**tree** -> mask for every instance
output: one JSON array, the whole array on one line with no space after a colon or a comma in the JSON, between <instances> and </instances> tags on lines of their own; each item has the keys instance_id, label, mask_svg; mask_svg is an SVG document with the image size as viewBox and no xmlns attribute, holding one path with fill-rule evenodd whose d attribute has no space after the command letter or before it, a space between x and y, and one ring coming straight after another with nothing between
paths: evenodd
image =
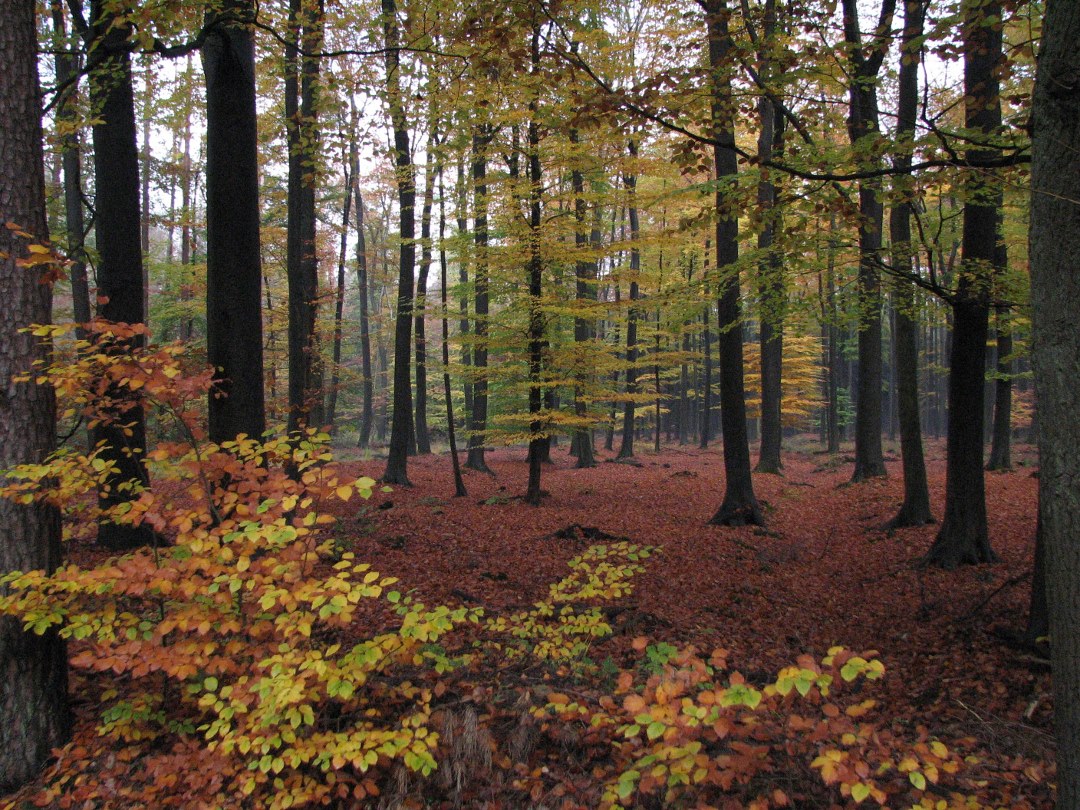
<instances>
[{"instance_id":1,"label":"tree","mask_svg":"<svg viewBox=\"0 0 1080 810\"><path fill-rule=\"evenodd\" d=\"M51 386L13 381L13 375L29 372L33 362L46 358L47 347L23 330L32 323L48 323L51 318L51 289L47 281L48 265L27 263L30 247L47 239L40 106L36 62L35 5L15 0L1 0L0 63L4 65L5 79L0 85L0 224L0 261L0 392L0 470L22 463L42 463L55 446L55 401ZM0 618L0 794L11 790L34 777L55 747L67 740L71 723L67 700L67 663L65 646L55 630L39 635L23 630L21 621L13 617ZM57 508L42 503L22 504L0 498L0 573L41 569L51 573L61 561L60 518Z\"/></svg>"},{"instance_id":2,"label":"tree","mask_svg":"<svg viewBox=\"0 0 1080 810\"><path fill-rule=\"evenodd\" d=\"M141 229L139 163L129 41L132 25L105 0L92 0L87 49L93 61L90 77L90 98L95 117L93 132L95 179L95 231L97 252L98 316L106 320L131 324L146 323ZM148 478L142 456L146 445L145 419L140 402L121 402L110 418L98 424L92 433L94 443L103 445L102 458L115 464L115 471L100 494L101 507L108 509L131 500L132 486L146 485ZM99 525L98 542L111 549L127 549L152 542L152 534L147 527L116 524L106 518Z\"/></svg>"},{"instance_id":3,"label":"tree","mask_svg":"<svg viewBox=\"0 0 1080 810\"><path fill-rule=\"evenodd\" d=\"M882 394L882 332L880 275L877 262L882 243L883 207L881 200L881 179L863 179L859 184L859 268L858 395L856 405L855 448L855 466L852 480L856 482L886 474L881 441ZM851 67L848 129L852 147L856 149L872 149L871 141L879 135L879 114L876 79L891 40L890 32L895 0L883 0L878 23L867 55L864 51L856 0L843 0L844 33Z\"/></svg>"},{"instance_id":4,"label":"tree","mask_svg":"<svg viewBox=\"0 0 1080 810\"><path fill-rule=\"evenodd\" d=\"M227 0L219 12L210 12L206 24L208 34L202 48L207 97L206 213L207 225L207 356L215 371L215 390L209 400L209 439L219 443L243 434L258 439L265 429L263 369L259 191L254 42L248 23L254 18L253 0Z\"/></svg>"},{"instance_id":5,"label":"tree","mask_svg":"<svg viewBox=\"0 0 1080 810\"><path fill-rule=\"evenodd\" d=\"M953 312L953 332L948 391L950 417L947 432L947 462L945 511L941 529L924 561L951 569L959 565L992 562L997 559L988 541L983 464L984 421L983 398L989 311L989 288L996 260L1002 256L997 246L1002 194L999 185L980 170L968 182L968 198L964 203L961 264L956 287L950 301ZM965 126L980 138L968 152L973 159L993 159L1001 152L984 144L1001 127L1001 105L997 73L1002 56L1001 3L966 0L962 7L963 17L965 112Z\"/></svg>"},{"instance_id":6,"label":"tree","mask_svg":"<svg viewBox=\"0 0 1080 810\"><path fill-rule=\"evenodd\" d=\"M735 149L735 106L732 95L729 60L733 44L729 31L729 11L724 0L706 0L703 4L708 34L708 57L711 74L711 118L714 142L713 153L716 183L715 200L716 216L715 241L718 296L721 422L725 476L725 494L721 505L709 522L718 525L762 525L763 517L753 489L749 452L744 391L743 348L738 265L738 215L728 195L739 171Z\"/></svg>"},{"instance_id":7,"label":"tree","mask_svg":"<svg viewBox=\"0 0 1080 810\"><path fill-rule=\"evenodd\" d=\"M407 474L407 461L410 445L415 446L412 434L411 352L415 274L415 176L401 86L400 36L395 0L382 0L387 100L393 130L395 173L398 195L400 240L399 253L398 297L394 345L394 361L393 410L389 453L383 480L388 483L410 485Z\"/></svg>"},{"instance_id":8,"label":"tree","mask_svg":"<svg viewBox=\"0 0 1080 810\"><path fill-rule=\"evenodd\" d=\"M924 0L906 0L899 78L898 121L897 131L898 153L893 165L901 172L897 176L900 198L893 203L890 215L890 232L893 269L899 276L896 286L895 342L897 370L898 408L904 483L904 500L898 513L890 522L891 527L923 525L932 521L926 471L923 453L919 407L917 334L916 330L914 285L902 275L911 273L912 258L911 237L911 208L913 196L910 191L911 140L914 136L918 101L918 71L921 60L919 41L922 35L926 6Z\"/></svg>"},{"instance_id":9,"label":"tree","mask_svg":"<svg viewBox=\"0 0 1080 810\"><path fill-rule=\"evenodd\" d=\"M1080 477L1080 426L1075 417L1080 404L1080 333L1075 326L1080 318L1080 276L1076 272L1076 256L1080 254L1080 156L1070 145L1080 142L1080 32L1080 7L1077 3L1049 0L1044 21L1042 50L1039 55L1033 104L1032 183L1030 242L1033 343L1032 355L1040 414L1040 513L1046 548L1047 602L1049 609L1057 749L1057 806L1065 809L1080 806L1080 695L1080 556L1080 493L1075 486Z\"/></svg>"},{"instance_id":10,"label":"tree","mask_svg":"<svg viewBox=\"0 0 1080 810\"><path fill-rule=\"evenodd\" d=\"M287 241L289 384L288 431L292 433L308 425L318 426L321 421L322 399L316 326L318 303L318 257L316 251L316 221L315 188L319 150L317 103L319 61L313 54L322 43L322 0L290 0L285 65L285 111L288 148Z\"/></svg>"}]
</instances>

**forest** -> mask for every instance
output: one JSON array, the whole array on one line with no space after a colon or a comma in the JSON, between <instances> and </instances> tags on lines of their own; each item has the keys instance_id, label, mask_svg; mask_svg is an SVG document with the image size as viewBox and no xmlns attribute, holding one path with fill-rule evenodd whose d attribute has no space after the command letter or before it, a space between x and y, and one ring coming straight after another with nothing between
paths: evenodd
<instances>
[{"instance_id":1,"label":"forest","mask_svg":"<svg viewBox=\"0 0 1080 810\"><path fill-rule=\"evenodd\" d=\"M0 1L0 416L0 807L441 808L743 807L1080 808L1080 329L1080 6L1070 0L386 0Z\"/></svg>"}]
</instances>

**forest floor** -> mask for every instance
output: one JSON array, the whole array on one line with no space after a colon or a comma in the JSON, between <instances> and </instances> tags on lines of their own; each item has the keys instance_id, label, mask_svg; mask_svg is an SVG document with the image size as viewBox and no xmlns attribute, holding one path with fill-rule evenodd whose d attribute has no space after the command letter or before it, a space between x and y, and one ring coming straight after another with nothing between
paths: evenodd
<instances>
[{"instance_id":1,"label":"forest floor","mask_svg":"<svg viewBox=\"0 0 1080 810\"><path fill-rule=\"evenodd\" d=\"M851 457L818 454L816 442L796 439L785 454L783 475L754 474L754 486L766 512L767 528L720 528L706 524L722 500L723 462L719 449L664 448L660 454L640 450L634 464L606 461L614 454L601 452L595 469L576 469L564 445L552 451L554 463L544 467L542 486L549 494L537 508L521 502L528 471L523 447L489 452L488 463L495 475L464 471L469 496L455 499L447 454L409 459L411 487L375 494L352 525L358 527L354 550L381 572L413 585L427 603L478 605L495 613L527 607L566 572L566 561L583 550L585 541L554 537L573 523L662 548L636 579L623 627L589 653L597 662L608 655L623 664L631 636L729 651L728 666L742 672L750 683L767 681L804 652L819 658L832 646L878 651L888 673L875 695L882 703L879 723L924 729L941 740L966 740L967 752L980 760L980 791L994 807L1052 807L1053 750L1048 662L1002 637L1024 630L1029 602L1037 500L1035 448L1022 445L1014 449L1014 470L985 475L991 542L1001 562L949 571L917 565L933 541L938 525L892 531L882 528L903 501L899 452L887 453L888 477L850 486ZM944 444L930 441L926 453L934 515L941 519L945 486ZM382 461L354 461L356 472L378 477Z\"/></svg>"},{"instance_id":2,"label":"forest floor","mask_svg":"<svg viewBox=\"0 0 1080 810\"><path fill-rule=\"evenodd\" d=\"M727 650L727 667L760 687L805 653L818 660L837 644L855 651L876 650L887 671L882 681L864 687L878 702L872 722L900 738L942 740L966 759L961 788L930 785L927 794L941 807L1050 808L1053 804L1054 757L1048 661L1008 639L1026 625L1038 495L1034 448L1014 447L1014 470L986 475L990 536L1000 563L948 571L919 567L938 526L885 531L902 498L902 477L895 448L887 454L889 477L850 486L851 457L823 455L809 436L789 440L782 475L753 475L768 527L723 528L707 525L724 494L721 450L668 447L658 454L642 448L632 463L607 461L614 454L601 452L595 469L576 469L564 445L553 450L554 462L543 469L544 502L537 508L522 503L527 473L524 448L501 449L487 454L494 475L465 471L468 496L455 499L448 454L409 459L411 486L376 491L369 501L338 505L335 531L341 545L426 603L480 607L490 616L529 608L567 573L566 563L589 545L583 531L561 531L575 525L661 548L633 581L634 591L613 604L613 636L597 641L588 652L591 669L553 668L516 672L507 692L550 694L554 688L593 699L612 690L612 674L638 666L644 641L694 646L706 656L717 646ZM396 790L413 798L403 806L541 808L594 807L599 803L598 769L611 762L609 741L588 751L578 740L532 731L526 768L488 779L442 767L436 777L458 779L457 786L399 784ZM823 783L807 761L796 772L768 774L790 799L772 804L807 808L855 806ZM97 783L128 779L130 754L117 758L93 742L97 705L87 698L77 701L78 729L74 745L97 750ZM482 697L486 674L479 672L461 694L443 695L457 703L488 707L481 721L510 737L523 706ZM927 461L934 515L942 515L945 469L943 443L927 442ZM351 474L379 477L386 462L351 448L335 453ZM54 804L38 785L20 791L9 806L136 806L122 803ZM400 771L384 784L382 800L354 806L387 807ZM71 554L84 564L101 553L76 545ZM655 796L634 806L667 807ZM355 625L358 639L380 628ZM505 673L496 666L489 674L497 682ZM967 805L961 795L978 797L978 804ZM721 806L741 806L735 797Z\"/></svg>"}]
</instances>

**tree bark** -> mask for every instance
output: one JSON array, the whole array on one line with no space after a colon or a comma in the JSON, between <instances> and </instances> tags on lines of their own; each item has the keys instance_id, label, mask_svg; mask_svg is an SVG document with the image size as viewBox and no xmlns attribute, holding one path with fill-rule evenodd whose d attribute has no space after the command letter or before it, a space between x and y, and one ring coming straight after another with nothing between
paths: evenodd
<instances>
[{"instance_id":1,"label":"tree bark","mask_svg":"<svg viewBox=\"0 0 1080 810\"><path fill-rule=\"evenodd\" d=\"M1008 307L998 305L995 309L995 327L997 338L997 355L992 439L990 455L987 470L1011 470L1011 416L1012 400L1013 348L1011 318ZM1002 242L998 249L1006 249Z\"/></svg>"},{"instance_id":2,"label":"tree bark","mask_svg":"<svg viewBox=\"0 0 1080 810\"><path fill-rule=\"evenodd\" d=\"M952 301L953 332L948 389L949 417L947 435L946 503L942 527L924 562L952 569L959 565L994 562L997 558L990 545L987 526L983 462L985 366L989 311L989 290L996 260L1001 256L997 246L1002 194L1000 186L980 172L969 183L969 197L963 208L961 267ZM1001 126L1001 108L996 71L1002 57L1002 34L997 25L1001 10L1000 3L965 0L963 34L965 53L964 81L966 105L965 126L991 138ZM968 152L974 158L994 158L999 150L976 147Z\"/></svg>"},{"instance_id":3,"label":"tree bark","mask_svg":"<svg viewBox=\"0 0 1080 810\"><path fill-rule=\"evenodd\" d=\"M527 265L528 301L528 348L529 382L528 406L530 416L528 454L529 475L524 501L537 507L542 502L541 474L545 451L549 446L546 440L547 423L543 416L543 382L545 318L542 308L542 282L544 262L541 250L542 201L542 170L539 151L540 145L539 124L537 120L539 109L539 86L529 104L529 120L527 130L529 195L529 256ZM539 72L540 56L539 46L541 30L539 24L534 22L531 34L530 53L530 75L535 79Z\"/></svg>"},{"instance_id":4,"label":"tree bark","mask_svg":"<svg viewBox=\"0 0 1080 810\"><path fill-rule=\"evenodd\" d=\"M91 50L102 55L90 78L91 103L100 116L93 127L96 198L95 234L99 258L97 270L99 317L108 321L145 325L143 260L140 230L140 191L137 134L129 50L126 44L131 25L120 20L104 0L95 0L91 5ZM127 484L147 485L148 478L143 460L146 442L145 420L141 404L137 400L121 412L114 412L91 432L94 444L104 444L102 458L117 465L99 499L102 509L110 509L129 501L133 494ZM117 524L105 518L99 523L98 542L109 549L128 549L151 543L153 536L148 528ZM128 346L142 345L142 339L133 339Z\"/></svg>"},{"instance_id":5,"label":"tree bark","mask_svg":"<svg viewBox=\"0 0 1080 810\"><path fill-rule=\"evenodd\" d=\"M737 157L733 148L735 140L735 105L732 97L730 53L733 47L728 24L729 11L724 0L707 0L704 4L708 34L708 55L711 72L711 119L715 141L714 162L717 185L715 194L716 220L715 234L718 298L721 421L725 476L725 494L721 505L709 522L716 525L763 525L764 519L753 489L748 439L744 389L744 370L738 258L738 214L726 196L738 173Z\"/></svg>"},{"instance_id":6,"label":"tree bark","mask_svg":"<svg viewBox=\"0 0 1080 810\"><path fill-rule=\"evenodd\" d=\"M630 256L629 267L630 279L626 334L626 366L625 375L627 400L624 405L620 448L617 454L617 459L625 459L634 457L634 431L637 387L637 327L638 311L636 303L639 297L640 251L637 245L640 233L639 217L635 199L637 179L636 175L637 167L632 165L630 171L624 178L623 182L628 194L628 215L630 231ZM631 139L628 145L631 161L635 161L637 156L636 143Z\"/></svg>"},{"instance_id":7,"label":"tree bark","mask_svg":"<svg viewBox=\"0 0 1080 810\"><path fill-rule=\"evenodd\" d=\"M388 484L411 485L407 475L407 457L415 442L412 434L411 347L415 276L415 174L401 90L400 73L399 33L395 0L382 0L383 27L386 50L385 60L388 101L393 131L396 181L398 193L400 237L398 287L398 301L395 324L393 406L390 443L387 464L383 479Z\"/></svg>"},{"instance_id":8,"label":"tree bark","mask_svg":"<svg viewBox=\"0 0 1080 810\"><path fill-rule=\"evenodd\" d=\"M253 32L245 23L255 16L253 0L229 0L218 13L234 20L220 25L214 13L206 19L209 32L202 51L207 90L206 175L207 219L207 356L215 371L215 387L208 400L210 440L221 444L243 434L259 439L265 430L258 151Z\"/></svg>"},{"instance_id":9,"label":"tree bark","mask_svg":"<svg viewBox=\"0 0 1080 810\"><path fill-rule=\"evenodd\" d=\"M0 357L0 470L24 463L43 463L55 446L55 403L52 387L12 381L12 375L31 372L33 362L47 360L48 346L22 330L31 325L51 322L51 288L42 277L41 268L20 267L30 241L7 228L0 228ZM0 618L0 795L34 779L51 754L51 749L63 744L70 735L71 719L67 699L67 661L64 643L54 630L41 635L23 630L21 621L10 616ZM0 83L0 222L17 224L38 243L47 240L40 100L37 73L35 4L9 0L0 0L0 62L4 67L4 81ZM61 529L58 509L41 503L27 505L0 498L0 573L41 569L51 573L61 561Z\"/></svg>"},{"instance_id":10,"label":"tree bark","mask_svg":"<svg viewBox=\"0 0 1080 810\"><path fill-rule=\"evenodd\" d=\"M595 258L583 258L590 247L590 229L587 220L587 203L585 199L584 174L580 164L584 159L577 130L570 129L569 140L577 149L571 174L571 184L574 195L575 247L578 257L575 262L575 301L580 308L596 300L596 288L597 264ZM570 452L576 459L576 468L590 468L596 465L592 427L586 424L577 424L573 433ZM574 319L574 340L576 348L582 353L590 345L594 335L593 321L577 312ZM584 423L587 418L588 407L584 395L585 387L588 382L586 378L577 380L574 389L574 403L575 415L580 422ZM582 363L574 370L577 377L581 378L588 374L587 363Z\"/></svg>"},{"instance_id":11,"label":"tree bark","mask_svg":"<svg viewBox=\"0 0 1080 810\"><path fill-rule=\"evenodd\" d=\"M316 326L318 303L318 258L316 249L315 177L319 156L317 104L318 60L303 53L318 50L322 39L322 0L289 0L289 40L286 51L285 108L289 159L287 205L287 268L289 309L288 332L289 362L289 409L287 429L291 435L309 426L318 427L322 420L321 376Z\"/></svg>"},{"instance_id":12,"label":"tree bark","mask_svg":"<svg viewBox=\"0 0 1080 810\"><path fill-rule=\"evenodd\" d=\"M1080 18L1080 5L1062 0L1052 0L1047 5L1033 101L1032 190L1030 240L1033 341L1032 355L1039 409L1040 499L1045 544L1047 590L1057 744L1057 807L1080 807L1080 676L1080 494L1075 483L1080 479L1080 388L1075 384L1080 375L1080 275L1076 271L1076 258L1080 253L1080 156L1072 146L1080 142Z\"/></svg>"},{"instance_id":13,"label":"tree bark","mask_svg":"<svg viewBox=\"0 0 1080 810\"><path fill-rule=\"evenodd\" d=\"M416 292L414 303L415 387L415 429L416 451L420 455L432 453L427 418L427 353L425 323L428 275L432 261L431 221L434 196L434 177L439 171L439 167L431 168L429 154L429 166L426 174L421 216L421 259L418 266ZM433 124L429 152L439 149L439 137L437 129ZM437 163L442 158L435 158Z\"/></svg>"},{"instance_id":14,"label":"tree bark","mask_svg":"<svg viewBox=\"0 0 1080 810\"><path fill-rule=\"evenodd\" d=\"M489 305L488 278L488 220L487 149L493 135L492 127L482 124L475 127L472 139L472 168L474 203L474 245L475 249L474 290L474 310L475 320L472 356L473 379L472 392L472 409L470 413L468 451L465 467L490 474L485 458L485 435L488 417L488 325Z\"/></svg>"},{"instance_id":15,"label":"tree bark","mask_svg":"<svg viewBox=\"0 0 1080 810\"><path fill-rule=\"evenodd\" d=\"M923 525L933 521L930 505L919 418L918 355L914 287L911 282L901 278L896 283L895 331L894 336L899 422L904 484L904 500L897 515L888 523L891 528ZM918 43L924 27L925 0L906 0L900 65L897 138L900 142L894 167L901 172L896 179L900 196L890 211L890 227L892 262L897 273L912 273L910 163L909 140L914 138L918 98L918 71L921 60L921 49Z\"/></svg>"}]
</instances>

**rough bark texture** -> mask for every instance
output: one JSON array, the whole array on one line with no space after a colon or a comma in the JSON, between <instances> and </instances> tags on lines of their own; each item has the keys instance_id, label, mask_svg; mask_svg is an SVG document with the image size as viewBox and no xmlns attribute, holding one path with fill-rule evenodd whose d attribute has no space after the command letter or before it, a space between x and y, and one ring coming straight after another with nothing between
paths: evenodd
<instances>
[{"instance_id":1,"label":"rough bark texture","mask_svg":"<svg viewBox=\"0 0 1080 810\"><path fill-rule=\"evenodd\" d=\"M880 179L867 179L859 182L859 262L858 285L859 294L858 373L855 434L855 466L852 480L856 482L886 474L881 439L882 417L882 332L880 275L877 262L882 245L883 210ZM891 21L896 0L883 0L879 21L868 55L864 51L856 0L843 0L844 31L852 71L848 125L850 141L854 147L864 146L879 133L879 116L876 78L888 47Z\"/></svg>"},{"instance_id":2,"label":"rough bark texture","mask_svg":"<svg viewBox=\"0 0 1080 810\"><path fill-rule=\"evenodd\" d=\"M102 55L90 76L91 105L100 117L93 127L94 157L96 184L95 207L95 229L97 250L98 316L108 321L145 324L144 276L141 237L139 162L131 69L127 41L130 26L116 22L115 13L101 0L91 3L93 51ZM116 462L116 471L101 494L101 506L107 509L130 500L130 493L120 490L120 484L148 481L142 458L145 448L145 422L142 406L136 401L92 431L93 443L105 443L104 459ZM103 519L99 526L98 542L111 549L125 549L147 544L153 539L147 528L119 525Z\"/></svg>"},{"instance_id":3,"label":"rough bark texture","mask_svg":"<svg viewBox=\"0 0 1080 810\"><path fill-rule=\"evenodd\" d=\"M319 70L318 60L304 55L300 51L318 51L322 37L322 7L311 0L289 0L289 36L286 51L285 105L289 161L287 192L287 267L289 314L288 322L289 396L288 432L292 433L308 426L320 426L322 419L321 371L318 362L319 353L316 331L318 288L318 258L316 250L315 169L319 152L316 96Z\"/></svg>"},{"instance_id":4,"label":"rough bark texture","mask_svg":"<svg viewBox=\"0 0 1080 810\"><path fill-rule=\"evenodd\" d=\"M407 473L407 457L412 443L411 340L415 276L415 172L412 161L409 136L401 95L398 46L399 36L395 0L382 0L384 38L386 47L385 63L388 100L393 130L397 188L398 192L400 234L398 289L398 303L395 323L393 406L390 443L387 464L383 479L387 483L410 485Z\"/></svg>"},{"instance_id":5,"label":"rough bark texture","mask_svg":"<svg viewBox=\"0 0 1080 810\"><path fill-rule=\"evenodd\" d=\"M1047 5L1033 106L1032 189L1030 243L1033 326L1033 362L1040 412L1040 514L1043 519L1053 675L1057 761L1057 807L1080 808L1080 636L1080 491L1075 484L1080 478L1080 389L1075 382L1080 378L1080 277L1075 268L1080 250L1080 157L1073 145L1080 143L1080 18L1080 3L1052 0Z\"/></svg>"},{"instance_id":6,"label":"rough bark texture","mask_svg":"<svg viewBox=\"0 0 1080 810\"><path fill-rule=\"evenodd\" d=\"M932 521L919 415L918 356L913 283L899 278L896 289L895 330L894 336L899 424L904 482L904 500L898 513L889 524L893 528L922 525ZM900 65L897 138L902 141L914 137L918 99L918 71L921 60L918 39L922 35L925 13L925 0L907 0ZM901 171L896 180L901 197L893 205L890 216L891 253L894 271L909 274L912 270L910 176L911 154L902 144L900 153L894 162L895 168Z\"/></svg>"},{"instance_id":7,"label":"rough bark texture","mask_svg":"<svg viewBox=\"0 0 1080 810\"><path fill-rule=\"evenodd\" d=\"M1001 191L980 172L970 181L969 198L964 205L960 272L952 301L953 333L948 390L949 412L945 511L941 529L924 561L947 568L996 561L988 536L983 465L985 364L989 311L989 286L998 251L997 246ZM991 135L1001 126L1001 109L996 72L1002 53L1002 33L994 22L1000 18L1001 4L968 0L964 9L966 127ZM995 157L997 153L994 149L971 149L971 157Z\"/></svg>"},{"instance_id":8,"label":"rough bark texture","mask_svg":"<svg viewBox=\"0 0 1080 810\"><path fill-rule=\"evenodd\" d=\"M40 278L40 272L20 266L17 260L26 256L28 241L0 226L0 356L0 470L22 463L41 463L55 446L55 404L51 387L12 382L12 375L28 371L34 361L46 358L46 348L35 337L18 331L33 323L50 322L51 290ZM40 636L23 631L20 620L0 617L0 795L34 778L51 753L50 749L63 743L70 732L70 717L67 701L67 664L64 644L54 632ZM41 117L36 66L36 41L33 4L11 0L0 0L0 62L4 67L4 81L0 83L0 223L16 223L40 242L46 239ZM54 569L60 562L60 517L55 507L19 505L0 498L0 574L15 570Z\"/></svg>"},{"instance_id":9,"label":"rough bark texture","mask_svg":"<svg viewBox=\"0 0 1080 810\"><path fill-rule=\"evenodd\" d=\"M705 5L708 34L708 53L712 76L712 125L715 139L714 162L718 184L715 196L717 217L716 230L716 262L719 296L718 300L721 422L725 476L725 494L721 505L709 523L721 525L763 525L763 516L753 491L743 384L744 371L739 276L736 263L738 259L738 216L726 198L727 185L735 179L738 171L737 157L733 149L735 109L731 91L729 54L732 46L728 25L729 11L723 0L708 0Z\"/></svg>"},{"instance_id":10,"label":"rough bark texture","mask_svg":"<svg viewBox=\"0 0 1080 810\"><path fill-rule=\"evenodd\" d=\"M209 437L214 442L225 442L241 434L259 438L265 430L258 154L253 35L249 27L235 22L212 26L202 50L207 92L207 154L206 179L207 213L207 359L215 370L215 390L209 399ZM220 13L243 21L254 17L253 0L228 0Z\"/></svg>"}]
</instances>

